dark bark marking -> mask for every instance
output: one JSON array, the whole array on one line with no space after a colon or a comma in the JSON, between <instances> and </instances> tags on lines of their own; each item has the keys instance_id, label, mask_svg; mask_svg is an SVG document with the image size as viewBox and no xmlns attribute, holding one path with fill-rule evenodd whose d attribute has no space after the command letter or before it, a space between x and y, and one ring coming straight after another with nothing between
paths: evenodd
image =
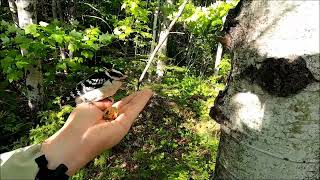
<instances>
[{"instance_id":1,"label":"dark bark marking","mask_svg":"<svg viewBox=\"0 0 320 180\"><path fill-rule=\"evenodd\" d=\"M242 5L243 7L243 1L245 0L240 0L236 6L235 8L231 9L230 10L228 13L227 17L226 15L226 20L224 24L223 31L223 32L228 33L229 33L229 32L231 28L237 26L235 25L239 24L239 21L235 19L239 16L239 15L241 11Z\"/></svg>"},{"instance_id":2,"label":"dark bark marking","mask_svg":"<svg viewBox=\"0 0 320 180\"><path fill-rule=\"evenodd\" d=\"M30 71L28 70L26 70L26 75L29 75L30 73Z\"/></svg>"},{"instance_id":3,"label":"dark bark marking","mask_svg":"<svg viewBox=\"0 0 320 180\"><path fill-rule=\"evenodd\" d=\"M224 115L222 108L224 105L224 97L227 91L227 87L224 91L219 91L219 93L216 99L215 98L214 106L210 108L209 116L214 119L217 123L222 124L226 119L228 122L228 118Z\"/></svg>"},{"instance_id":4,"label":"dark bark marking","mask_svg":"<svg viewBox=\"0 0 320 180\"><path fill-rule=\"evenodd\" d=\"M226 18L226 20L224 24L223 29L220 36L217 37L217 41L221 43L225 49L230 50L233 48L234 43L234 39L231 35L233 30L239 23L240 22L236 19L239 15L241 11L241 9L243 5L243 0L241 0L237 5L236 7L230 10Z\"/></svg>"},{"instance_id":5,"label":"dark bark marking","mask_svg":"<svg viewBox=\"0 0 320 180\"><path fill-rule=\"evenodd\" d=\"M38 65L33 65L33 68L36 68L37 66Z\"/></svg>"},{"instance_id":6,"label":"dark bark marking","mask_svg":"<svg viewBox=\"0 0 320 180\"><path fill-rule=\"evenodd\" d=\"M40 93L41 86L39 82L37 85L38 92L39 91Z\"/></svg>"},{"instance_id":7,"label":"dark bark marking","mask_svg":"<svg viewBox=\"0 0 320 180\"><path fill-rule=\"evenodd\" d=\"M317 81L307 67L306 60L300 56L293 60L294 61L284 58L266 58L261 64L260 69L252 65L248 67L240 74L240 78L243 77L247 79L253 83L255 83L262 87L262 89L266 91L272 95L275 95L281 97L285 97L296 94L303 89L309 84Z\"/></svg>"},{"instance_id":8,"label":"dark bark marking","mask_svg":"<svg viewBox=\"0 0 320 180\"><path fill-rule=\"evenodd\" d=\"M26 86L29 91L33 91L34 89L35 88L30 85L28 85Z\"/></svg>"}]
</instances>

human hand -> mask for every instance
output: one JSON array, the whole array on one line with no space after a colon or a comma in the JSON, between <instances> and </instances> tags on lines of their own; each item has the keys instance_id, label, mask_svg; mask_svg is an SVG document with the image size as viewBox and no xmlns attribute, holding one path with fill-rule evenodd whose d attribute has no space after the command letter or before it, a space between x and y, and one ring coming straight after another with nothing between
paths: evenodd
<instances>
[{"instance_id":1,"label":"human hand","mask_svg":"<svg viewBox=\"0 0 320 180\"><path fill-rule=\"evenodd\" d=\"M83 104L78 105L70 115L65 124L61 129L45 141L42 145L41 150L45 155L48 161L48 169L55 169L60 164L65 164L68 168L67 175L71 176L75 173L87 163L105 150L110 148L119 143L123 137L127 134L132 124L144 107L152 95L152 91L148 89L134 93L128 96L116 103L112 105L112 102L106 100L89 104L81 103ZM110 106L117 107L118 109L118 117L112 121L108 121L103 120L103 111Z\"/></svg>"}]
</instances>

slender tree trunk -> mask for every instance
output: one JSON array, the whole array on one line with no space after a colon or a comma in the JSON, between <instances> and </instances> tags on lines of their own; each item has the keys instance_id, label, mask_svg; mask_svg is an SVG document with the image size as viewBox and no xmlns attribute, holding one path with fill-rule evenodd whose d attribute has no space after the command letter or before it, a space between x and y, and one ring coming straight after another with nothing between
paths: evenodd
<instances>
[{"instance_id":1,"label":"slender tree trunk","mask_svg":"<svg viewBox=\"0 0 320 180\"><path fill-rule=\"evenodd\" d=\"M231 49L233 53L233 68L226 90L218 95L214 107L211 108L210 115L221 124L222 132L214 179L320 179L319 162L320 146L319 113L320 74L319 49L319 1L276 1L260 0L258 1L244 1L240 3L233 19L227 19L233 25L228 28L231 41Z\"/></svg>"},{"instance_id":2,"label":"slender tree trunk","mask_svg":"<svg viewBox=\"0 0 320 180\"><path fill-rule=\"evenodd\" d=\"M77 1L75 0L70 0L69 16L69 21L71 21L75 19L76 15L76 5Z\"/></svg>"},{"instance_id":3,"label":"slender tree trunk","mask_svg":"<svg viewBox=\"0 0 320 180\"><path fill-rule=\"evenodd\" d=\"M168 18L164 12L162 12L162 16L163 15L161 19L160 27L159 42L163 40L161 39L165 39L162 45L159 50L159 54L162 56L167 56L167 42L168 38L166 37L167 29L170 23L169 19ZM171 5L173 4L172 0L165 0L165 1L162 6L165 8L164 6L167 5Z\"/></svg>"},{"instance_id":4,"label":"slender tree trunk","mask_svg":"<svg viewBox=\"0 0 320 180\"><path fill-rule=\"evenodd\" d=\"M31 110L38 110L43 101L43 81L41 65L41 61L39 60L30 60L31 63L30 66L26 68L26 82L27 92L28 104ZM16 1L19 23L19 27L23 28L30 24L36 23L36 1L34 0L18 0ZM26 55L27 51L22 49L22 55Z\"/></svg>"},{"instance_id":5,"label":"slender tree trunk","mask_svg":"<svg viewBox=\"0 0 320 180\"><path fill-rule=\"evenodd\" d=\"M162 78L164 74L165 64L165 62L167 58L167 47L168 37L166 37L167 32L166 32L170 22L168 18L164 12L161 14L163 15L162 18L160 25L160 27L159 42L163 40L164 39L163 43L160 48L159 51L159 57L157 61L156 71L157 77L157 81L161 81ZM165 3L164 1L163 6L167 5L171 5L173 4L172 0L165 0Z\"/></svg>"},{"instance_id":6,"label":"slender tree trunk","mask_svg":"<svg viewBox=\"0 0 320 180\"><path fill-rule=\"evenodd\" d=\"M218 46L215 59L214 72L215 75L218 75L219 71L219 67L221 60L223 51L223 47L221 43L219 42L218 41ZM224 25L225 20L226 20L226 16L222 18L222 21ZM231 1L230 0L226 0L227 3Z\"/></svg>"},{"instance_id":7,"label":"slender tree trunk","mask_svg":"<svg viewBox=\"0 0 320 180\"><path fill-rule=\"evenodd\" d=\"M56 0L57 4L57 9L60 20L61 21L65 20L64 19L63 13L61 5L61 2L62 4L61 0Z\"/></svg>"},{"instance_id":8,"label":"slender tree trunk","mask_svg":"<svg viewBox=\"0 0 320 180\"><path fill-rule=\"evenodd\" d=\"M52 0L52 9L53 19L57 19L57 0Z\"/></svg>"},{"instance_id":9,"label":"slender tree trunk","mask_svg":"<svg viewBox=\"0 0 320 180\"><path fill-rule=\"evenodd\" d=\"M153 35L152 40L150 53L152 53L152 52L154 49L156 41L157 36L158 22L159 11L160 5L160 0L157 0L157 6L154 13L153 26Z\"/></svg>"},{"instance_id":10,"label":"slender tree trunk","mask_svg":"<svg viewBox=\"0 0 320 180\"><path fill-rule=\"evenodd\" d=\"M19 24L18 15L17 8L15 0L8 0L9 6L12 16L13 21L17 27Z\"/></svg>"}]
</instances>

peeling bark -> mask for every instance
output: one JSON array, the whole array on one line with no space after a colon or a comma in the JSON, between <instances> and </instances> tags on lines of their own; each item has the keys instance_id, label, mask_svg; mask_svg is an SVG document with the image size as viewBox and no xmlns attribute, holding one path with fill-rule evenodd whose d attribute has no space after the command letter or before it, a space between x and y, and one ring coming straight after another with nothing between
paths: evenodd
<instances>
[{"instance_id":1,"label":"peeling bark","mask_svg":"<svg viewBox=\"0 0 320 180\"><path fill-rule=\"evenodd\" d=\"M219 93L214 105L211 109L210 115L221 124L222 131L215 173L215 179L319 179L320 132L319 127L320 101L319 96L320 90L319 33L319 2L313 1L272 1L262 0L260 1L242 1L231 19L227 19L225 27L226 34L230 39L230 48L233 54L232 63L232 70L227 87L224 92Z\"/></svg>"}]
</instances>

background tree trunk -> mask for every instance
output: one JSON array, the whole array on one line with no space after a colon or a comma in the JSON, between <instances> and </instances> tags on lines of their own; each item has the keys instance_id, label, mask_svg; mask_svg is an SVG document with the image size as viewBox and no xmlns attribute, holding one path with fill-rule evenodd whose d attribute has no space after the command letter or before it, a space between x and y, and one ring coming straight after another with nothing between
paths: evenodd
<instances>
[{"instance_id":1,"label":"background tree trunk","mask_svg":"<svg viewBox=\"0 0 320 180\"><path fill-rule=\"evenodd\" d=\"M56 0L52 0L52 9L53 19L57 19L57 1Z\"/></svg>"},{"instance_id":2,"label":"background tree trunk","mask_svg":"<svg viewBox=\"0 0 320 180\"><path fill-rule=\"evenodd\" d=\"M151 47L150 53L152 53L152 51L153 51L156 44L157 38L158 21L158 20L160 5L160 0L157 0L157 7L155 8L153 21L153 31L152 29L153 33Z\"/></svg>"},{"instance_id":3,"label":"background tree trunk","mask_svg":"<svg viewBox=\"0 0 320 180\"><path fill-rule=\"evenodd\" d=\"M26 68L26 82L27 92L28 104L31 110L38 110L43 101L43 78L42 74L41 61L39 60L30 60L31 64L30 66ZM19 25L22 29L23 28L30 24L35 23L36 23L36 1L34 0L17 0L16 2L18 13ZM22 50L22 55L26 55L27 51L26 50Z\"/></svg>"},{"instance_id":4,"label":"background tree trunk","mask_svg":"<svg viewBox=\"0 0 320 180\"><path fill-rule=\"evenodd\" d=\"M69 5L69 21L71 21L75 20L76 14L76 7L77 1L75 0L70 0Z\"/></svg>"},{"instance_id":5,"label":"background tree trunk","mask_svg":"<svg viewBox=\"0 0 320 180\"><path fill-rule=\"evenodd\" d=\"M162 78L164 74L165 65L165 61L167 57L167 47L168 37L166 37L167 32L166 32L168 27L169 27L170 22L169 19L165 13L163 11L162 16L162 17L160 25L159 42L163 40L162 39L166 38L161 46L159 50L159 58L158 58L156 67L157 81L161 81ZM163 9L165 8L164 6L166 5L170 5L169 6L173 4L173 1L171 0L166 0L163 3Z\"/></svg>"},{"instance_id":6,"label":"background tree trunk","mask_svg":"<svg viewBox=\"0 0 320 180\"><path fill-rule=\"evenodd\" d=\"M16 25L16 26L19 25L18 17L17 8L15 1L16 0L8 0L9 6L11 13L13 21Z\"/></svg>"},{"instance_id":7,"label":"background tree trunk","mask_svg":"<svg viewBox=\"0 0 320 180\"><path fill-rule=\"evenodd\" d=\"M227 29L231 39L231 49L233 53L232 70L226 90L218 95L214 107L211 108L210 115L221 124L222 131L215 173L215 179L319 179L320 132L319 127L319 95L320 89L319 84L320 76L319 53L319 2L313 1L275 1L261 0L259 1L242 1L236 8L233 18L227 19L228 25Z\"/></svg>"},{"instance_id":8,"label":"background tree trunk","mask_svg":"<svg viewBox=\"0 0 320 180\"><path fill-rule=\"evenodd\" d=\"M223 51L223 47L221 43L219 41L218 44L215 60L214 69L214 74L217 75L219 74L219 67L221 60ZM222 23L224 24L226 17L226 16L222 18ZM226 0L227 4L228 3L232 0Z\"/></svg>"},{"instance_id":9,"label":"background tree trunk","mask_svg":"<svg viewBox=\"0 0 320 180\"><path fill-rule=\"evenodd\" d=\"M57 10L59 15L60 21L63 21L64 20L63 11L61 5L62 1L61 3L61 0L56 0L57 6Z\"/></svg>"}]
</instances>

